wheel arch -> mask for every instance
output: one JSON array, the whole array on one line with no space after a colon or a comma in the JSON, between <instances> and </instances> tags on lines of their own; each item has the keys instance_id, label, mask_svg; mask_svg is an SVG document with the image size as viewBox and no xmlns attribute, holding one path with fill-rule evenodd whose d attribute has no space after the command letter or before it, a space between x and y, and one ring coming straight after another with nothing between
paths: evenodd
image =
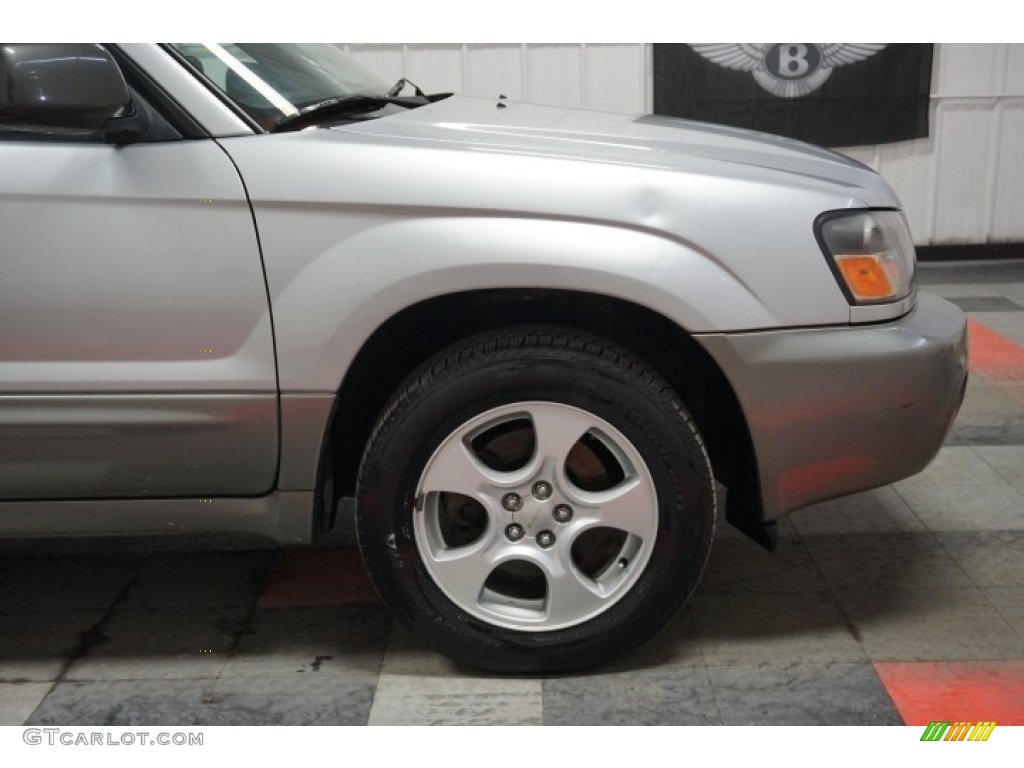
<instances>
[{"instance_id":1,"label":"wheel arch","mask_svg":"<svg viewBox=\"0 0 1024 768\"><path fill-rule=\"evenodd\" d=\"M399 386L420 365L446 347L478 333L516 325L541 323L594 333L616 343L644 359L670 383L687 405L705 442L717 479L728 488L728 520L757 539L762 516L758 466L746 419L733 388L715 361L687 331L653 310L622 299L590 292L525 288L466 291L433 297L400 310L377 328L360 347L339 388L321 452L320 485L330 484L335 498L321 507L324 511L314 530L330 530L337 499L353 495L362 453L378 416Z\"/></svg>"}]
</instances>

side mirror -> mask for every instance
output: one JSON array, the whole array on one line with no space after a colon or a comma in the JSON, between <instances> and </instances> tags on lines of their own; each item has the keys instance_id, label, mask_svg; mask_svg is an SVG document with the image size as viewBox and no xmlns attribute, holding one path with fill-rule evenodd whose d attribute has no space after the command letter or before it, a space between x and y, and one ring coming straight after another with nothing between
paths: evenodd
<instances>
[{"instance_id":1,"label":"side mirror","mask_svg":"<svg viewBox=\"0 0 1024 768\"><path fill-rule=\"evenodd\" d=\"M135 114L133 103L122 72L108 51L99 44L0 44L0 129L51 135L80 135L99 134L105 131L111 121Z\"/></svg>"}]
</instances>

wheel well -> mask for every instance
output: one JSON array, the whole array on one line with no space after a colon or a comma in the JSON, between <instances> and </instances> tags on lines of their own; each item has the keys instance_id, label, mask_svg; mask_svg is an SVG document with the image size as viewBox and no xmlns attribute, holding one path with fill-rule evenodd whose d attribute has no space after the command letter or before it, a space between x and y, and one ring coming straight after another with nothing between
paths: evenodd
<instances>
[{"instance_id":1,"label":"wheel well","mask_svg":"<svg viewBox=\"0 0 1024 768\"><path fill-rule=\"evenodd\" d=\"M517 324L557 325L588 331L622 345L654 367L677 391L694 418L704 440L718 481L728 488L728 520L757 539L761 529L762 507L756 460L746 420L731 385L708 353L679 326L653 311L619 299L582 292L523 289L459 293L431 299L405 309L384 323L364 344L349 369L341 386L328 435L331 443L323 455L331 457L335 499L354 495L356 478L363 451L376 420L396 389L417 367L449 344L479 332ZM329 530L334 520L319 520L319 531ZM335 510L337 505L330 502L324 509Z\"/></svg>"}]
</instances>

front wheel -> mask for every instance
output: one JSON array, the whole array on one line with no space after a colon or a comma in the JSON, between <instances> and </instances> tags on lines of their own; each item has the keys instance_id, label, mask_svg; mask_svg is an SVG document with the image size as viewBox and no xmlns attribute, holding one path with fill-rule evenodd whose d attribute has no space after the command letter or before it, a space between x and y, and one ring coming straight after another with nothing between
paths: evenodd
<instances>
[{"instance_id":1,"label":"front wheel","mask_svg":"<svg viewBox=\"0 0 1024 768\"><path fill-rule=\"evenodd\" d=\"M564 672L600 664L640 644L667 623L691 595L708 557L715 521L713 483L710 466L697 430L675 392L645 364L614 344L588 335L554 329L515 329L472 339L439 355L420 369L397 394L374 429L359 475L357 531L364 561L383 599L407 626L440 651L466 664L498 672Z\"/></svg>"}]
</instances>

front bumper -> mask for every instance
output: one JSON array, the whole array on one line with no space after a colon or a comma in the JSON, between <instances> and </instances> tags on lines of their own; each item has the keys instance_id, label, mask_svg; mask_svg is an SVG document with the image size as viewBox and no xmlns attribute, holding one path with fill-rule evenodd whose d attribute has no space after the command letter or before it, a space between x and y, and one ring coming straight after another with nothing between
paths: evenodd
<instances>
[{"instance_id":1,"label":"front bumper","mask_svg":"<svg viewBox=\"0 0 1024 768\"><path fill-rule=\"evenodd\" d=\"M921 471L935 457L962 403L967 375L966 318L957 307L935 296L921 294L913 311L896 321L875 325L698 336L698 340L715 359L733 387L747 419L757 459L765 522L814 502L887 484Z\"/></svg>"}]
</instances>

